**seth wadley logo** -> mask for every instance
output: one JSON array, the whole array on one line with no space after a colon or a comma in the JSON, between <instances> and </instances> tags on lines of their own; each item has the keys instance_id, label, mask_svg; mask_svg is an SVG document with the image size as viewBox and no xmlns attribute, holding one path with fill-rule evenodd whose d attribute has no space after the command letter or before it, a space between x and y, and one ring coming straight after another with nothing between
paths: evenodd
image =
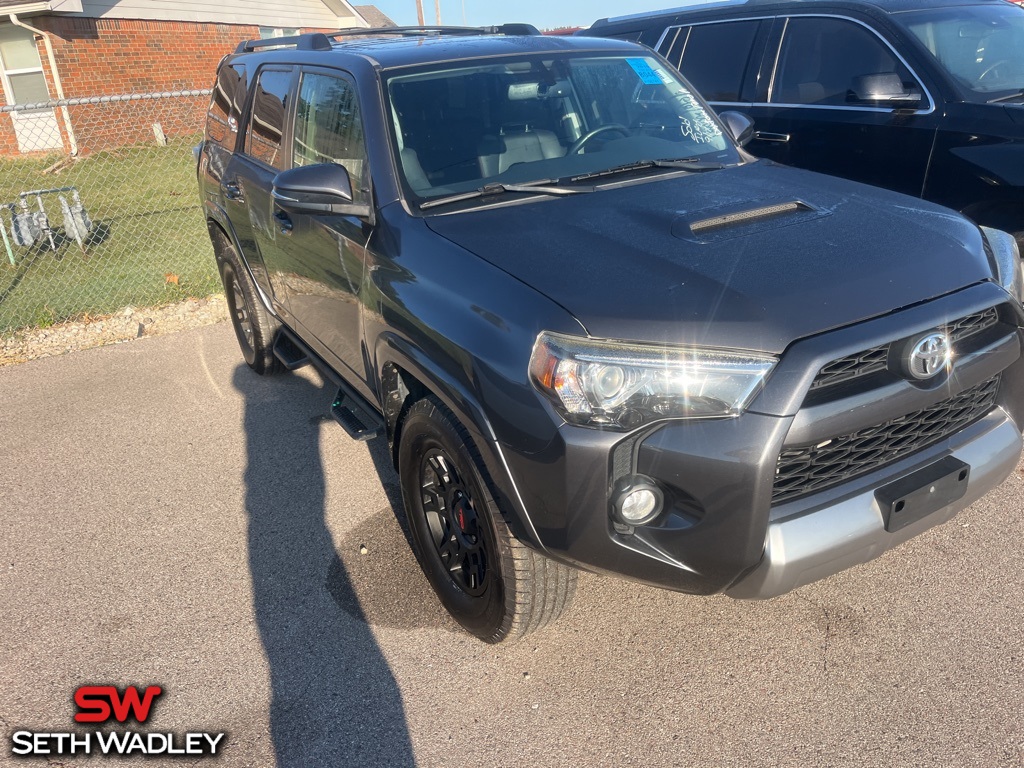
<instances>
[{"instance_id":1,"label":"seth wadley logo","mask_svg":"<svg viewBox=\"0 0 1024 768\"><path fill-rule=\"evenodd\" d=\"M170 757L179 756L201 757L217 755L224 743L225 733L189 732L181 734L126 730L70 732L36 732L25 730L15 731L12 736L12 755L17 756L76 755L146 755ZM113 719L121 725L132 719L141 724L147 721L154 702L164 691L160 686L148 686L141 694L136 686L128 686L121 691L113 685L89 685L78 688L73 697L78 711L74 716L75 723L92 723L102 725Z\"/></svg>"}]
</instances>

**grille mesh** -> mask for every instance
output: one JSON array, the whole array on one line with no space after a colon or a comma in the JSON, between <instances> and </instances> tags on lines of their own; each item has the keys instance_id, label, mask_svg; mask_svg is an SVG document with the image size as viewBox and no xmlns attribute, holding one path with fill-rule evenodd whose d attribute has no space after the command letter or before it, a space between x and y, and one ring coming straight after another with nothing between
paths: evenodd
<instances>
[{"instance_id":1,"label":"grille mesh","mask_svg":"<svg viewBox=\"0 0 1024 768\"><path fill-rule=\"evenodd\" d=\"M811 386L811 392L871 375L886 370L890 344L885 344L835 360L822 367ZM998 309L994 307L964 317L950 323L946 328L953 345L982 332L998 323Z\"/></svg>"},{"instance_id":2,"label":"grille mesh","mask_svg":"<svg viewBox=\"0 0 1024 768\"><path fill-rule=\"evenodd\" d=\"M773 505L836 486L924 448L952 435L987 414L993 407L999 379L996 377L943 402L872 427L834 438L818 445L784 450L779 457L773 492Z\"/></svg>"}]
</instances>

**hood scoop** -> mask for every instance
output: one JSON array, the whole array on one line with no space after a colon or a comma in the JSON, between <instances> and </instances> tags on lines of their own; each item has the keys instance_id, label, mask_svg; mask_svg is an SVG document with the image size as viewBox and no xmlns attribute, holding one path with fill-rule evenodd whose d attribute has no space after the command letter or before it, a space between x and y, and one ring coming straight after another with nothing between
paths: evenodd
<instances>
[{"instance_id":1,"label":"hood scoop","mask_svg":"<svg viewBox=\"0 0 1024 768\"><path fill-rule=\"evenodd\" d=\"M680 213L672 223L672 234L678 238L700 243L709 243L739 237L748 237L762 231L809 221L828 215L828 211L820 209L800 200L774 202L758 205L756 201L746 201L742 204L708 210Z\"/></svg>"}]
</instances>

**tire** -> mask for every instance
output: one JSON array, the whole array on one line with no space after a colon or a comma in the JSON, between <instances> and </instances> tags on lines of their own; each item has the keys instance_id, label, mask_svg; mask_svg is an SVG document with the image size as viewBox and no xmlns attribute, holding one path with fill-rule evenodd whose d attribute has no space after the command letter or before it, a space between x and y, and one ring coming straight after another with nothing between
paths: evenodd
<instances>
[{"instance_id":1,"label":"tire","mask_svg":"<svg viewBox=\"0 0 1024 768\"><path fill-rule=\"evenodd\" d=\"M540 629L556 619L571 603L575 590L577 572L548 558L519 542L511 533L494 500L483 464L465 429L439 401L431 397L412 404L401 426L398 456L403 498L415 553L423 571L448 612L466 630L485 642L498 643Z\"/></svg>"},{"instance_id":2,"label":"tire","mask_svg":"<svg viewBox=\"0 0 1024 768\"><path fill-rule=\"evenodd\" d=\"M284 368L273 352L273 347L279 324L264 307L250 279L235 250L223 234L218 232L212 236L218 265L224 288L230 317L245 362L259 375L271 375L279 372Z\"/></svg>"}]
</instances>

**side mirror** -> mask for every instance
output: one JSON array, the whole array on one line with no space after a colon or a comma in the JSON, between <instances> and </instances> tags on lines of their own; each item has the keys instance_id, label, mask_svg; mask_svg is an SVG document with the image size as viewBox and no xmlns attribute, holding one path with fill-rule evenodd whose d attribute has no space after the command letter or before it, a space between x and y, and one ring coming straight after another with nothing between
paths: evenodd
<instances>
[{"instance_id":1,"label":"side mirror","mask_svg":"<svg viewBox=\"0 0 1024 768\"><path fill-rule=\"evenodd\" d=\"M349 215L364 218L373 218L370 205L354 203L350 177L346 168L333 162L299 167L278 174L273 181L272 196L276 204L285 211L296 213Z\"/></svg>"},{"instance_id":2,"label":"side mirror","mask_svg":"<svg viewBox=\"0 0 1024 768\"><path fill-rule=\"evenodd\" d=\"M909 106L919 104L921 100L921 94L908 91L897 73L882 73L854 77L846 101L876 104L890 104L898 106Z\"/></svg>"},{"instance_id":3,"label":"side mirror","mask_svg":"<svg viewBox=\"0 0 1024 768\"><path fill-rule=\"evenodd\" d=\"M731 136L740 147L743 147L750 142L754 134L754 122L750 117L743 113L735 111L726 111L719 114L719 117L724 124L727 130Z\"/></svg>"}]
</instances>

